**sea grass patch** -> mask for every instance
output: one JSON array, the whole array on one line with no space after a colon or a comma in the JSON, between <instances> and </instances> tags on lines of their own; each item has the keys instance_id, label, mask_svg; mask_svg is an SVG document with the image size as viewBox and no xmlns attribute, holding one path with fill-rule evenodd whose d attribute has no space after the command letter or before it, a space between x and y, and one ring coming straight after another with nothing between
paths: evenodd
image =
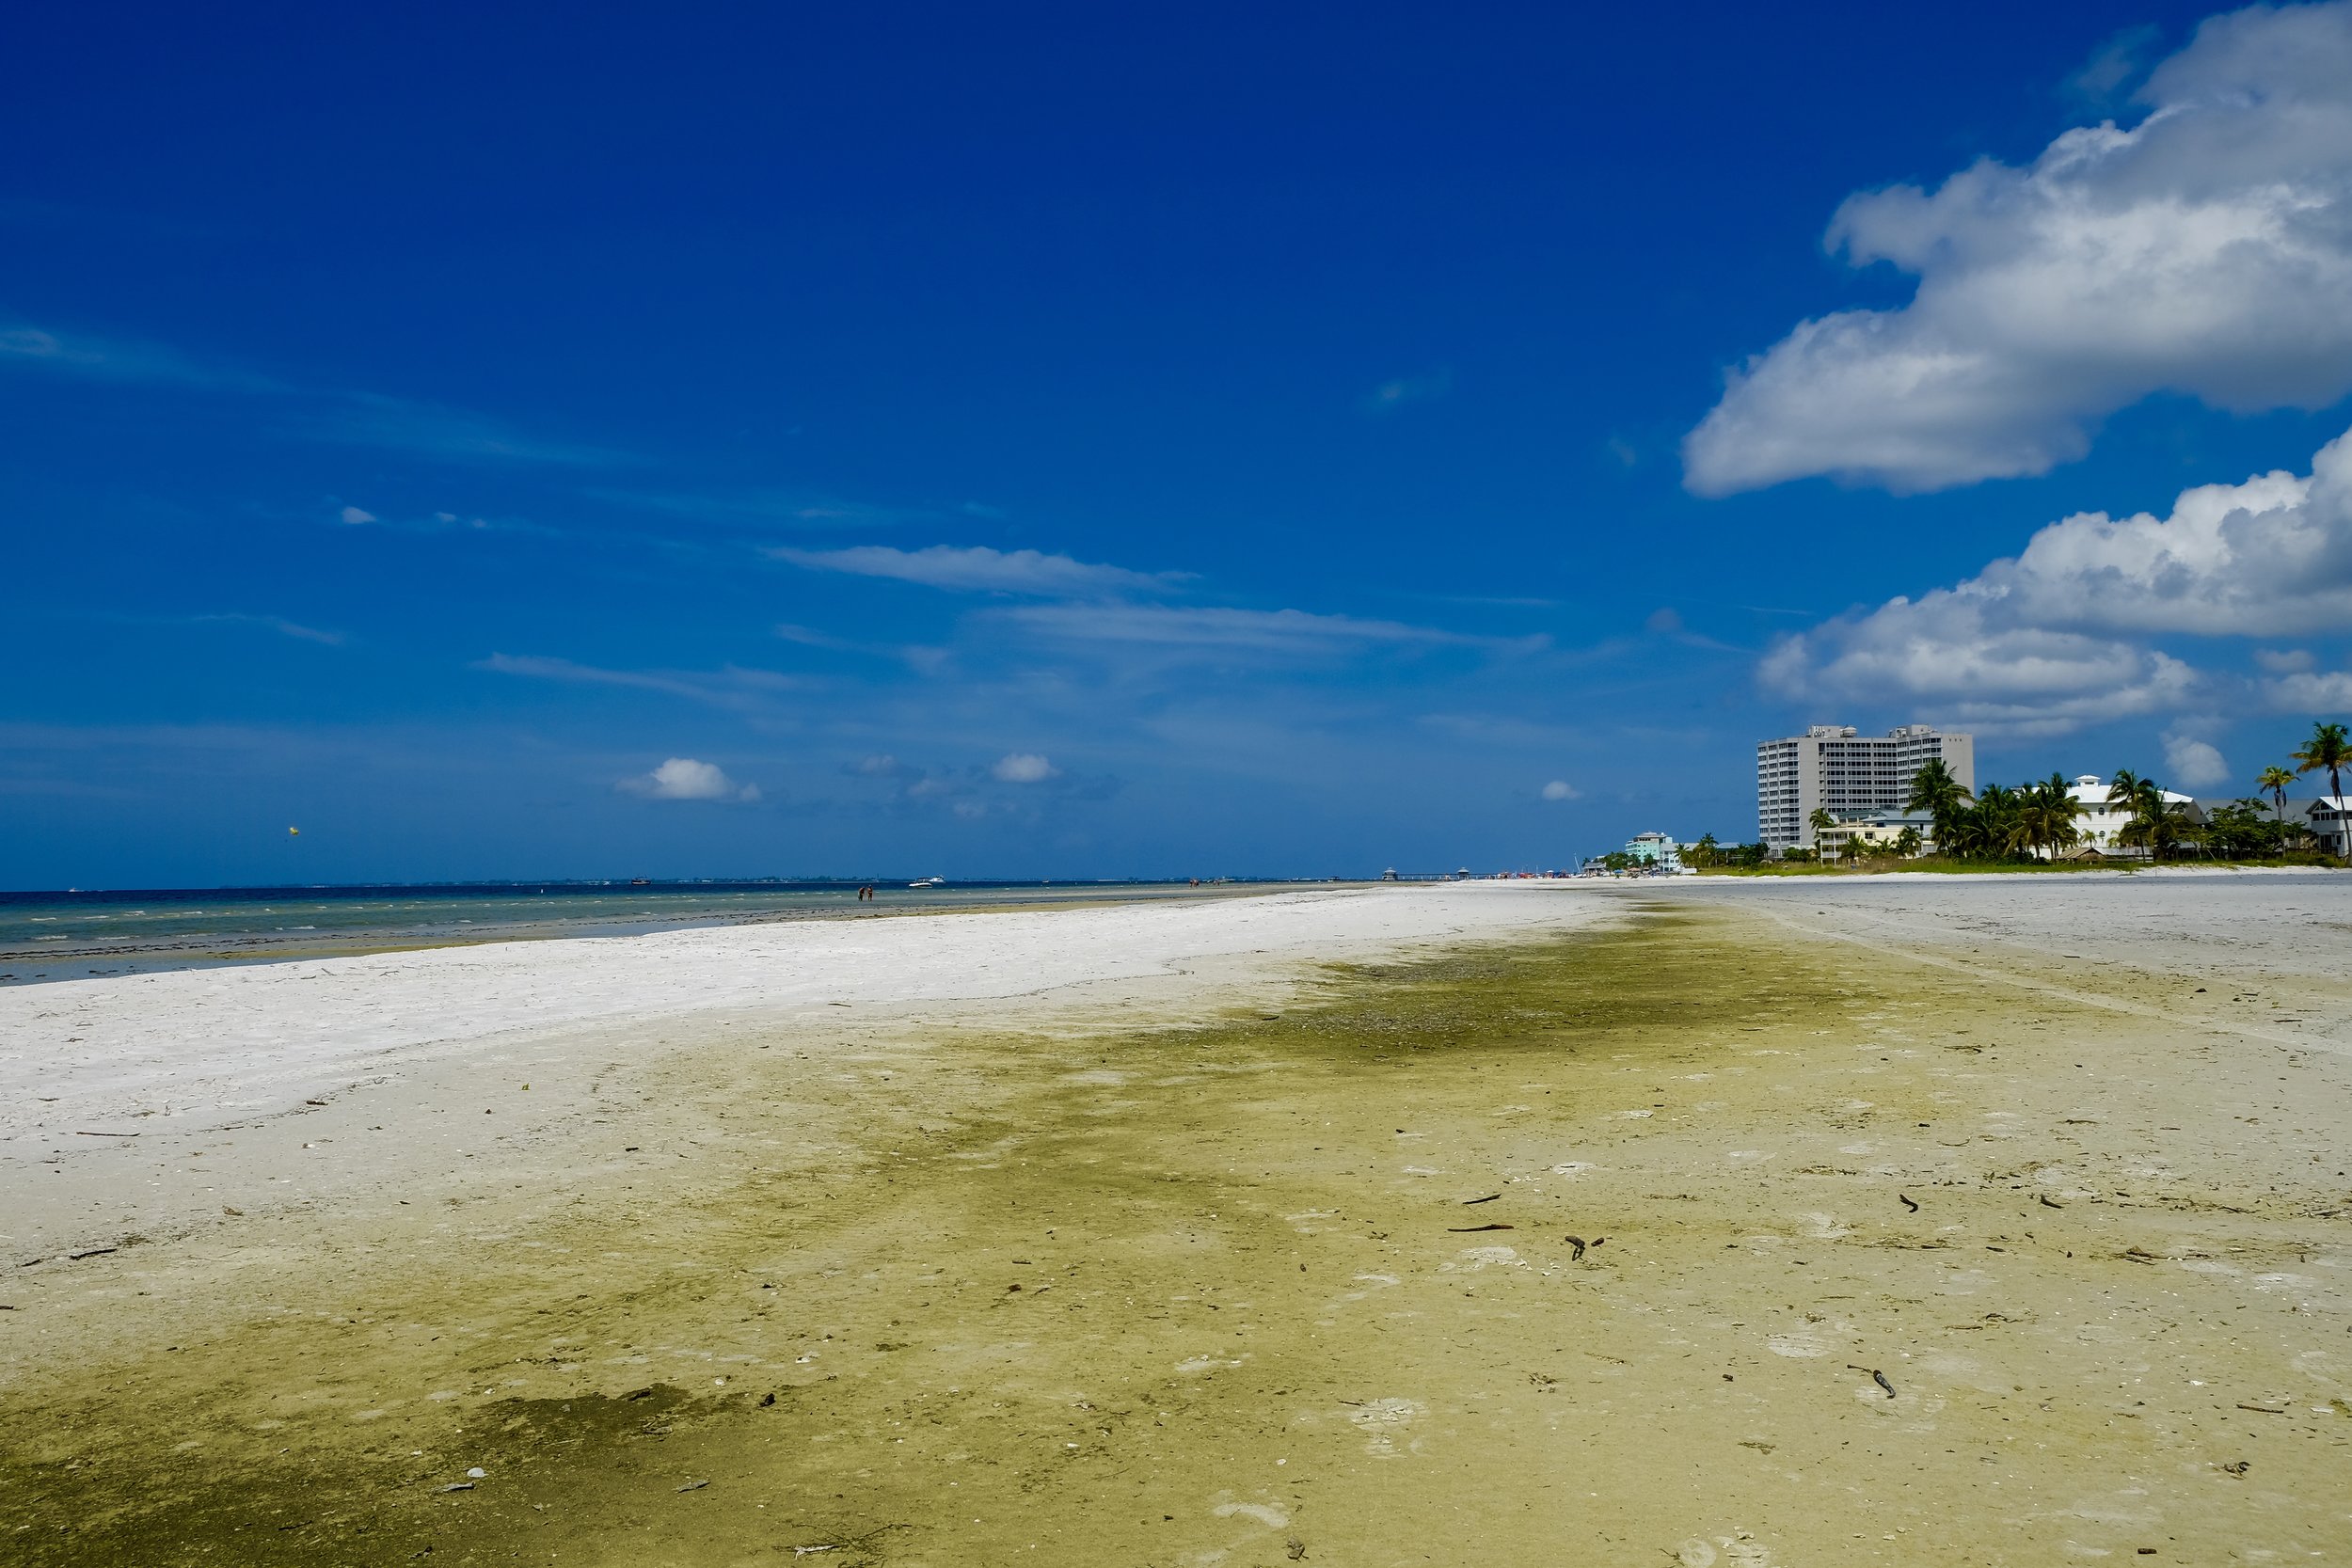
<instances>
[{"instance_id":1,"label":"sea grass patch","mask_svg":"<svg viewBox=\"0 0 2352 1568\"><path fill-rule=\"evenodd\" d=\"M2169 1456L2185 1414L2135 1431L2115 1384L2253 1335L2262 1258L2184 1273L2214 1210L2133 1215L2068 1195L2104 1171L2065 1104L2027 1092L2114 1019L1722 914L1674 911L1610 931L1324 971L1293 1001L1187 1025L1120 1034L744 1029L662 1068L571 1160L503 1193L487 1180L399 1233L302 1232L314 1253L254 1269L250 1307L176 1334L180 1349L56 1373L6 1426L7 1539L27 1562L1220 1562L1629 1560L1752 1535L1777 1560L1836 1560L1855 1487L1901 1500L1903 1518L2035 1549L2100 1529L2010 1500L2058 1474L2085 1497ZM2214 1485L2300 1473L2283 1417L2210 1472Z\"/></svg>"}]
</instances>

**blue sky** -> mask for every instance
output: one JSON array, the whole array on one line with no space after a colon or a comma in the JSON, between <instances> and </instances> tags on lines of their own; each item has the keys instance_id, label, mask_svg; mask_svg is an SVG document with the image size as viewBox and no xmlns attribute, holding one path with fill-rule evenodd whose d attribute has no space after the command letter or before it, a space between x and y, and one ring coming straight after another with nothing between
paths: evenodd
<instances>
[{"instance_id":1,"label":"blue sky","mask_svg":"<svg viewBox=\"0 0 2352 1568\"><path fill-rule=\"evenodd\" d=\"M1973 727L1985 777L2130 768L2229 791L2352 701L2352 17L2342 4L2245 13L2103 2L2074 6L1706 8L1604 15L1556 8L600 8L584 10L54 8L22 20L0 134L0 886L602 875L1166 875L1560 865L1645 829L1753 836L1753 742L1812 721Z\"/></svg>"}]
</instances>

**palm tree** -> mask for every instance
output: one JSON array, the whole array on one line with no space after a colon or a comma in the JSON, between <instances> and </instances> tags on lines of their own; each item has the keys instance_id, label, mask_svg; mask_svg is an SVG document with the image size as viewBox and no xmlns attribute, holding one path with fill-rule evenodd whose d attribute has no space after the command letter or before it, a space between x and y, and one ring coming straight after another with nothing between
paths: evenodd
<instances>
[{"instance_id":1,"label":"palm tree","mask_svg":"<svg viewBox=\"0 0 2352 1568\"><path fill-rule=\"evenodd\" d=\"M2046 850L2054 861L2058 850L2074 846L2081 836L2074 821L2081 809L2064 777L2055 772L2048 779L2026 786L2021 793L2020 819L2027 849L2037 852Z\"/></svg>"},{"instance_id":2,"label":"palm tree","mask_svg":"<svg viewBox=\"0 0 2352 1568\"><path fill-rule=\"evenodd\" d=\"M1824 807L1817 806L1808 817L1808 826L1817 836L1817 848L1819 846L1819 834L1835 829L1838 826L1837 819Z\"/></svg>"},{"instance_id":3,"label":"palm tree","mask_svg":"<svg viewBox=\"0 0 2352 1568\"><path fill-rule=\"evenodd\" d=\"M2312 738L2302 749L2291 754L2291 759L2297 764L2297 773L2306 773L2323 769L2328 772L2331 796L2343 795L2340 774L2342 769L2352 765L2352 736L2343 723L2322 722L2315 724Z\"/></svg>"},{"instance_id":4,"label":"palm tree","mask_svg":"<svg viewBox=\"0 0 2352 1568\"><path fill-rule=\"evenodd\" d=\"M2283 809L2285 789L2295 782L2297 775L2293 771L2274 765L2265 768L2258 777L2258 791L2269 794L2273 800L2276 816L2282 828L2284 824Z\"/></svg>"},{"instance_id":5,"label":"palm tree","mask_svg":"<svg viewBox=\"0 0 2352 1568\"><path fill-rule=\"evenodd\" d=\"M2163 792L2153 779L2142 777L2127 768L2114 772L2106 799L2109 807L2121 807L2129 814L2129 819L2117 837L2124 844L2150 844L2152 857L2158 853L2149 835L2149 829L2163 816Z\"/></svg>"},{"instance_id":6,"label":"palm tree","mask_svg":"<svg viewBox=\"0 0 2352 1568\"><path fill-rule=\"evenodd\" d=\"M2352 825L2344 818L2341 770L2352 765L2352 736L2344 723L2316 722L2311 738L2304 747L2290 755L2300 774L2325 769L2328 774L2339 853L2352 859Z\"/></svg>"},{"instance_id":7,"label":"palm tree","mask_svg":"<svg viewBox=\"0 0 2352 1568\"><path fill-rule=\"evenodd\" d=\"M1938 852L1954 853L1953 832L1961 817L1972 803L1971 792L1955 779L1941 757L1929 760L1915 775L1904 808L1906 812L1926 812L1931 816Z\"/></svg>"},{"instance_id":8,"label":"palm tree","mask_svg":"<svg viewBox=\"0 0 2352 1568\"><path fill-rule=\"evenodd\" d=\"M1979 793L1974 813L1974 832L1968 836L1972 848L1993 857L2002 857L2027 849L2029 842L2020 792L1997 784L1989 784Z\"/></svg>"},{"instance_id":9,"label":"palm tree","mask_svg":"<svg viewBox=\"0 0 2352 1568\"><path fill-rule=\"evenodd\" d=\"M2185 808L2166 801L2164 790L2153 781L2125 769L2118 771L2108 796L2108 803L2124 805L2132 816L2118 836L2123 844L2147 846L2153 859L2163 860L2167 851L2179 842L2189 822Z\"/></svg>"}]
</instances>

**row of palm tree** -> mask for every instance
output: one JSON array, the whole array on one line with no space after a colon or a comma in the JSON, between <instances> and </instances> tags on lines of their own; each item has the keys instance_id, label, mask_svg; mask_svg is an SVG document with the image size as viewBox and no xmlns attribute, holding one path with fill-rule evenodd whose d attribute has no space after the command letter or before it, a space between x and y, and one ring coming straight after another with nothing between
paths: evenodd
<instances>
[{"instance_id":1,"label":"row of palm tree","mask_svg":"<svg viewBox=\"0 0 2352 1568\"><path fill-rule=\"evenodd\" d=\"M2010 788L1994 783L1973 794L1936 758L1922 768L1914 779L1904 810L1929 815L1939 853L1963 859L2053 858L2082 842L2077 821L2084 809L2061 774ZM2128 820L2117 835L2123 844L2145 847L2156 859L2170 858L2185 847L2242 852L2249 836L2274 854L2302 831L2285 822L2285 791L2300 776L2323 770L2328 775L2331 797L2342 799L2342 772L2352 768L2352 736L2344 723L2317 722L2309 742L2291 755L2296 768L2269 767L2259 775L2258 786L2274 803L2275 832L2249 835L2249 824L2233 818L2225 834L2202 833L2187 803L2170 800L2154 779L2125 768L2115 772L2105 803L2123 809ZM1815 812L1812 824L1817 832L1838 826L1825 811ZM2249 812L2260 811L2258 802L2240 802Z\"/></svg>"},{"instance_id":2,"label":"row of palm tree","mask_svg":"<svg viewBox=\"0 0 2352 1568\"><path fill-rule=\"evenodd\" d=\"M2330 799L2340 813L2344 805L2343 770L2352 768L2352 735L2342 722L2315 722L2311 738L2289 757L2296 766L2294 776L2275 765L2260 774L2260 784L2272 795L2280 818L2283 821L2285 787L2293 777L2324 770L2328 775ZM2346 825L2343 816L2338 816L2337 850L2352 863L2352 834L2342 831Z\"/></svg>"},{"instance_id":3,"label":"row of palm tree","mask_svg":"<svg viewBox=\"0 0 2352 1568\"><path fill-rule=\"evenodd\" d=\"M1930 815L1939 853L1965 859L2005 859L2053 856L2078 844L2081 836L2076 821L2082 811L2066 779L2058 774L2012 787L1992 783L1973 795L1938 758L1928 763L1915 776L1904 809ZM2122 775L2134 785L2141 785L2135 775Z\"/></svg>"}]
</instances>

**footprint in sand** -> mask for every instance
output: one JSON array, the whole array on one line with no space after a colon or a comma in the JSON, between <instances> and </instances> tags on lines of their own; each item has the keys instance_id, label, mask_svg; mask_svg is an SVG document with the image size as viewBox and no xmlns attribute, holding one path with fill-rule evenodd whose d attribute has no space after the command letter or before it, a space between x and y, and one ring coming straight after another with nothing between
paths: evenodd
<instances>
[{"instance_id":1,"label":"footprint in sand","mask_svg":"<svg viewBox=\"0 0 2352 1568\"><path fill-rule=\"evenodd\" d=\"M1675 1548L1676 1560L1684 1568L1716 1568L1719 1563L1728 1568L1771 1568L1772 1560L1768 1550L1743 1532L1734 1535L1714 1537L1711 1541L1698 1537L1687 1538Z\"/></svg>"},{"instance_id":2,"label":"footprint in sand","mask_svg":"<svg viewBox=\"0 0 2352 1568\"><path fill-rule=\"evenodd\" d=\"M1491 1266L1518 1267L1528 1266L1513 1248L1506 1246L1485 1246L1468 1249L1460 1254L1459 1260L1439 1265L1439 1272L1476 1272Z\"/></svg>"},{"instance_id":3,"label":"footprint in sand","mask_svg":"<svg viewBox=\"0 0 2352 1568\"><path fill-rule=\"evenodd\" d=\"M1766 1346L1776 1355L1793 1358L1806 1358L1819 1357L1827 1354L1826 1349L1818 1337L1807 1333L1793 1333L1769 1336Z\"/></svg>"},{"instance_id":4,"label":"footprint in sand","mask_svg":"<svg viewBox=\"0 0 2352 1568\"><path fill-rule=\"evenodd\" d=\"M1238 1501L1229 1493L1220 1493L1211 1511L1217 1518L1247 1517L1272 1530L1286 1528L1290 1522L1290 1515L1279 1507L1271 1503Z\"/></svg>"},{"instance_id":5,"label":"footprint in sand","mask_svg":"<svg viewBox=\"0 0 2352 1568\"><path fill-rule=\"evenodd\" d=\"M1395 1458L1406 1451L1418 1451L1417 1438L1401 1450L1396 1438L1403 1435L1402 1429L1426 1413L1426 1406L1419 1402L1397 1398L1384 1398L1368 1402L1349 1414L1350 1422L1367 1434L1365 1452L1375 1458Z\"/></svg>"}]
</instances>

